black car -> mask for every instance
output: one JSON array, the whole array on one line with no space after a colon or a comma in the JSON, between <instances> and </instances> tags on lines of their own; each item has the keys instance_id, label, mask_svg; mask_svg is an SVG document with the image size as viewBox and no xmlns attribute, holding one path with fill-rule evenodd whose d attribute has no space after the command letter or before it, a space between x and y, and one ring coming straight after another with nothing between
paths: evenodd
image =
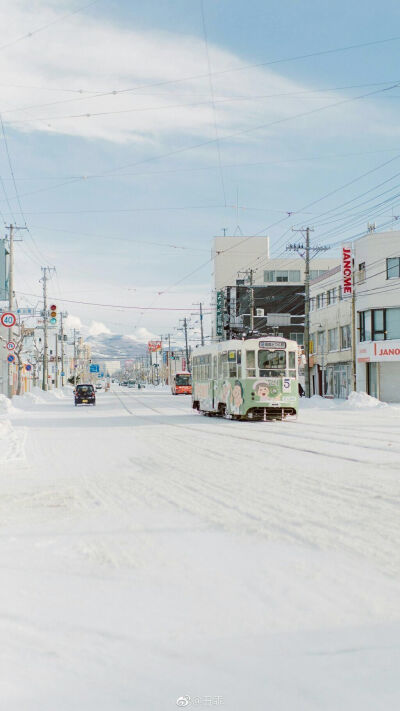
<instances>
[{"instance_id":1,"label":"black car","mask_svg":"<svg viewBox=\"0 0 400 711\"><path fill-rule=\"evenodd\" d=\"M92 384L78 384L74 390L75 404L76 407L79 403L80 404L96 405L96 399L95 392L94 388Z\"/></svg>"}]
</instances>

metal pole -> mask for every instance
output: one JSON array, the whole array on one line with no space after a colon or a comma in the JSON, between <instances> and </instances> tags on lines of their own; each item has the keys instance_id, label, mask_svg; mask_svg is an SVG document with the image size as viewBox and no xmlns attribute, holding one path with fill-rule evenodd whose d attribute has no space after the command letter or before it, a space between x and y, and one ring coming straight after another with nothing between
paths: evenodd
<instances>
[{"instance_id":1,"label":"metal pole","mask_svg":"<svg viewBox=\"0 0 400 711\"><path fill-rule=\"evenodd\" d=\"M43 360L42 387L44 391L48 391L48 327L47 304L47 268L42 266L43 278L42 277L43 285L43 310L44 332Z\"/></svg>"},{"instance_id":2,"label":"metal pole","mask_svg":"<svg viewBox=\"0 0 400 711\"><path fill-rule=\"evenodd\" d=\"M59 335L56 330L55 337L55 364L56 362L55 369L55 388L57 389L59 386L59 378L58 357L58 341Z\"/></svg>"},{"instance_id":3,"label":"metal pole","mask_svg":"<svg viewBox=\"0 0 400 711\"><path fill-rule=\"evenodd\" d=\"M13 312L14 300L14 249L13 226L11 223L9 229L10 233L9 238L9 276L8 280L9 292L9 308L10 312ZM13 363L8 363L8 397L12 399L13 393ZM12 326L9 330L9 340L13 341L13 329Z\"/></svg>"},{"instance_id":4,"label":"metal pole","mask_svg":"<svg viewBox=\"0 0 400 711\"><path fill-rule=\"evenodd\" d=\"M188 347L187 327L187 320L185 316L184 321L184 325L185 341L186 361L187 367L187 371L190 372L189 352Z\"/></svg>"},{"instance_id":5,"label":"metal pole","mask_svg":"<svg viewBox=\"0 0 400 711\"><path fill-rule=\"evenodd\" d=\"M77 361L76 348L76 329L74 329L74 343L73 341L74 349L74 387L76 387L76 378L77 368L77 364L76 359Z\"/></svg>"},{"instance_id":6,"label":"metal pole","mask_svg":"<svg viewBox=\"0 0 400 711\"><path fill-rule=\"evenodd\" d=\"M201 301L199 305L200 313L200 320L201 338L201 346L204 346L204 336L203 323L203 319L202 304Z\"/></svg>"},{"instance_id":7,"label":"metal pole","mask_svg":"<svg viewBox=\"0 0 400 711\"><path fill-rule=\"evenodd\" d=\"M61 379L61 386L64 387L64 378L65 376L63 375L65 371L64 368L64 340L63 319L63 314L62 312L60 317L61 319L60 329L61 333L61 374L62 372Z\"/></svg>"},{"instance_id":8,"label":"metal pole","mask_svg":"<svg viewBox=\"0 0 400 711\"><path fill-rule=\"evenodd\" d=\"M309 356L310 326L310 228L307 226L306 231L305 265L305 321L304 330L305 352L306 359L305 372L306 398L310 398L310 379Z\"/></svg>"}]
</instances>

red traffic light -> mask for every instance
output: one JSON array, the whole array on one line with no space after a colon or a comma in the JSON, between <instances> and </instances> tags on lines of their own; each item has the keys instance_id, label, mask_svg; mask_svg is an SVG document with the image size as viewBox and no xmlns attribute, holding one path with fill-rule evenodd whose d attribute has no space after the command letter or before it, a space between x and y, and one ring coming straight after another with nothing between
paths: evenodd
<instances>
[{"instance_id":1,"label":"red traffic light","mask_svg":"<svg viewBox=\"0 0 400 711\"><path fill-rule=\"evenodd\" d=\"M56 305L51 305L50 308L51 311L56 311L57 307Z\"/></svg>"}]
</instances>

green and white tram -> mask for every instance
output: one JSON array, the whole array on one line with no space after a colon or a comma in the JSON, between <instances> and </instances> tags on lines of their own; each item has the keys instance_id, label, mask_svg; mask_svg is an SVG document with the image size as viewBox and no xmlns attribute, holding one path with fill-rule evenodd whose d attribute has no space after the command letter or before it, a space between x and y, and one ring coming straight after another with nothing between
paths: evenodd
<instances>
[{"instance_id":1,"label":"green and white tram","mask_svg":"<svg viewBox=\"0 0 400 711\"><path fill-rule=\"evenodd\" d=\"M208 415L217 415L231 419L248 420L258 420L283 419L288 416L295 416L298 411L298 344L294 341L276 337L261 337L244 340L233 340L216 343L196 349L192 362L192 407L202 413Z\"/></svg>"}]
</instances>

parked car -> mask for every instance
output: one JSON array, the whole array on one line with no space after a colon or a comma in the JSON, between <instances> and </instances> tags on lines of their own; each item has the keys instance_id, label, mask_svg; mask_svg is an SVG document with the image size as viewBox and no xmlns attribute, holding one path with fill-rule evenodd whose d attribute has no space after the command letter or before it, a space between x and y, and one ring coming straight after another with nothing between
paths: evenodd
<instances>
[{"instance_id":1,"label":"parked car","mask_svg":"<svg viewBox=\"0 0 400 711\"><path fill-rule=\"evenodd\" d=\"M82 404L95 405L96 401L95 390L92 384L78 384L75 389L74 392L75 406Z\"/></svg>"},{"instance_id":2,"label":"parked car","mask_svg":"<svg viewBox=\"0 0 400 711\"><path fill-rule=\"evenodd\" d=\"M97 382L95 388L96 386L96 390L102 390L103 388L103 384L99 382Z\"/></svg>"}]
</instances>

